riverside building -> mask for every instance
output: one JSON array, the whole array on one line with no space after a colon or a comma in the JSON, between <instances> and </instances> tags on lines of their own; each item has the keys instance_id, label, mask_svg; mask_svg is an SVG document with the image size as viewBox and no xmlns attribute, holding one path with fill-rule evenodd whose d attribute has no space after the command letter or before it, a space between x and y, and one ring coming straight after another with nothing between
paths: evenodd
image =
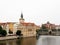
<instances>
[{"instance_id":1,"label":"riverside building","mask_svg":"<svg viewBox=\"0 0 60 45\"><path fill-rule=\"evenodd\" d=\"M17 30L21 30L22 33L24 37L35 36L36 36L36 30L41 28L33 23L29 22L25 22L25 19L23 18L23 14L21 14L21 18L19 19L19 23L17 27Z\"/></svg>"},{"instance_id":2,"label":"riverside building","mask_svg":"<svg viewBox=\"0 0 60 45\"><path fill-rule=\"evenodd\" d=\"M25 18L24 20L23 15L21 12L21 18L20 16L19 22L12 22L0 23L0 27L1 25L3 29L7 31L7 35L16 35L16 31L19 30L20 30L23 35L23 37L36 36L36 30L41 28L39 27L41 26L37 26L36 24L29 22L25 22Z\"/></svg>"}]
</instances>

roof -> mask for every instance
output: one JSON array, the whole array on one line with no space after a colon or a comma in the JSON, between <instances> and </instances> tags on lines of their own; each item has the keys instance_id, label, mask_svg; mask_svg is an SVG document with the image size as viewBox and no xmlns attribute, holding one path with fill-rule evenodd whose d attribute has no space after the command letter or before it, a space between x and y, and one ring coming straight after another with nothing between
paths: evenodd
<instances>
[{"instance_id":1,"label":"roof","mask_svg":"<svg viewBox=\"0 0 60 45\"><path fill-rule=\"evenodd\" d=\"M13 24L17 22L7 22L7 24L13 23Z\"/></svg>"},{"instance_id":2,"label":"roof","mask_svg":"<svg viewBox=\"0 0 60 45\"><path fill-rule=\"evenodd\" d=\"M5 25L7 23L0 22L0 25Z\"/></svg>"},{"instance_id":3,"label":"roof","mask_svg":"<svg viewBox=\"0 0 60 45\"><path fill-rule=\"evenodd\" d=\"M33 23L27 22L23 22L25 23L21 23L22 25L27 26L32 25L30 26L35 26L35 24Z\"/></svg>"},{"instance_id":4,"label":"roof","mask_svg":"<svg viewBox=\"0 0 60 45\"><path fill-rule=\"evenodd\" d=\"M10 24L10 23L14 24L16 22L0 22L0 25Z\"/></svg>"}]
</instances>

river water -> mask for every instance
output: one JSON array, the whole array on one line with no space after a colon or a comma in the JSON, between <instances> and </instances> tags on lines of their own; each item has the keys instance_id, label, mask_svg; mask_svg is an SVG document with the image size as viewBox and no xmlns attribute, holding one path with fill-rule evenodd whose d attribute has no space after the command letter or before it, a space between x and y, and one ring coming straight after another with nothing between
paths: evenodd
<instances>
[{"instance_id":1,"label":"river water","mask_svg":"<svg viewBox=\"0 0 60 45\"><path fill-rule=\"evenodd\" d=\"M36 37L28 37L28 38L16 39L10 40L0 41L0 45L36 45Z\"/></svg>"},{"instance_id":2,"label":"river water","mask_svg":"<svg viewBox=\"0 0 60 45\"><path fill-rule=\"evenodd\" d=\"M19 39L8 40L0 41L0 45L60 45L60 36L40 36L37 40L36 37L31 37Z\"/></svg>"},{"instance_id":3,"label":"river water","mask_svg":"<svg viewBox=\"0 0 60 45\"><path fill-rule=\"evenodd\" d=\"M45 36L40 36L38 40L37 41L36 45L60 45L60 36L52 36L49 35Z\"/></svg>"}]
</instances>

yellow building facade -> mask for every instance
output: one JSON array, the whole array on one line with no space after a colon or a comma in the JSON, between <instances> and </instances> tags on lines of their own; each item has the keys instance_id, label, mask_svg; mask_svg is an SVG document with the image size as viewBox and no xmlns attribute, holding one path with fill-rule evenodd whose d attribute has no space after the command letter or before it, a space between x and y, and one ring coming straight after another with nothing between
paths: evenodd
<instances>
[{"instance_id":1,"label":"yellow building facade","mask_svg":"<svg viewBox=\"0 0 60 45\"><path fill-rule=\"evenodd\" d=\"M14 23L12 22L8 22L7 24L9 27L9 31L10 29L13 33L14 27Z\"/></svg>"}]
</instances>

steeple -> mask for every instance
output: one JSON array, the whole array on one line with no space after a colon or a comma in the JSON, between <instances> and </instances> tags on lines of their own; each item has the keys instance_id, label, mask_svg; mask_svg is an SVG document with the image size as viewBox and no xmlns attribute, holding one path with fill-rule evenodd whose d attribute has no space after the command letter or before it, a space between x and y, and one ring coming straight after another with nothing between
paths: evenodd
<instances>
[{"instance_id":1,"label":"steeple","mask_svg":"<svg viewBox=\"0 0 60 45\"><path fill-rule=\"evenodd\" d=\"M23 23L24 21L23 14L22 12L19 20L19 23Z\"/></svg>"},{"instance_id":2,"label":"steeple","mask_svg":"<svg viewBox=\"0 0 60 45\"><path fill-rule=\"evenodd\" d=\"M47 20L47 24L50 24L49 20L48 22Z\"/></svg>"},{"instance_id":3,"label":"steeple","mask_svg":"<svg viewBox=\"0 0 60 45\"><path fill-rule=\"evenodd\" d=\"M23 13L21 13L21 17L23 20Z\"/></svg>"}]
</instances>

